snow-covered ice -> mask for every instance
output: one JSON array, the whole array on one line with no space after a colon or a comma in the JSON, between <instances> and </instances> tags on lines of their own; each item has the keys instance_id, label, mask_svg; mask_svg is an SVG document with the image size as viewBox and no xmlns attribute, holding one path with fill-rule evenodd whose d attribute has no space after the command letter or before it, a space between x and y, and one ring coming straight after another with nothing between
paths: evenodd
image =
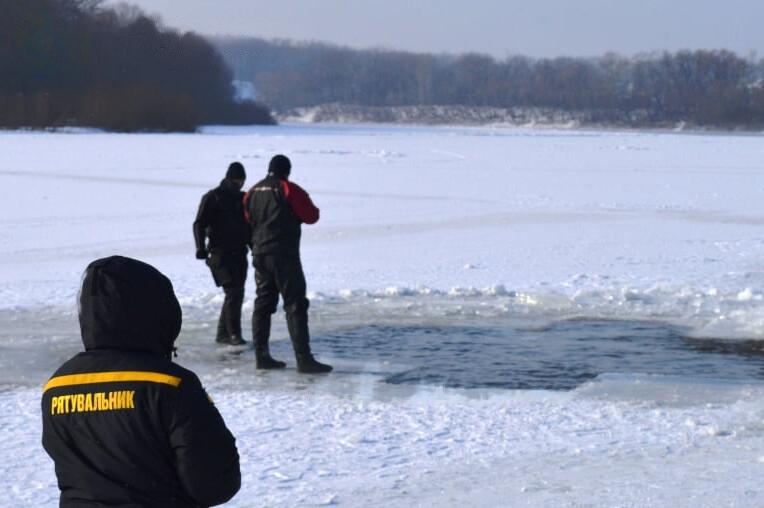
<instances>
[{"instance_id":1,"label":"snow-covered ice","mask_svg":"<svg viewBox=\"0 0 764 508\"><path fill-rule=\"evenodd\" d=\"M389 384L382 379L397 366L367 364L334 354L321 339L341 331L381 325L447 327L490 321L496 327L545 327L560 320L649 322L677 328L695 342L744 344L755 353L764 335L764 143L761 136L485 128L289 125L247 128L211 127L196 135L0 132L0 405L1 484L7 506L55 506L58 496L52 464L40 446L39 388L57 364L77 350L76 296L84 266L96 257L118 253L151 262L172 279L185 312L178 362L197 369L238 440L245 484L230 506L763 506L764 492L758 480L764 470L764 388L761 375L738 379L625 372L603 373L571 390L458 389L429 384ZM251 183L259 178L273 153L285 153L293 160L293 178L310 192L322 212L319 224L303 228L303 261L309 284L314 350L339 370L323 379L287 373L256 373L247 357L222 362L206 347L221 300L204 265L194 259L191 225L201 193L217 184L230 160L244 163ZM277 319L274 340L288 351L283 321ZM245 313L251 310L251 283Z\"/></svg>"}]
</instances>

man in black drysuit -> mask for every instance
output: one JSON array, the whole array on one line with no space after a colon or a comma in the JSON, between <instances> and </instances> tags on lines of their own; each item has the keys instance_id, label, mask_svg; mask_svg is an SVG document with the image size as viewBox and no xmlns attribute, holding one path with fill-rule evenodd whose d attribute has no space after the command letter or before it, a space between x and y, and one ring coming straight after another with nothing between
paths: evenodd
<instances>
[{"instance_id":1,"label":"man in black drysuit","mask_svg":"<svg viewBox=\"0 0 764 508\"><path fill-rule=\"evenodd\" d=\"M172 362L171 357L181 326L181 310L169 280L152 266L129 258L115 256L93 261L87 268L79 298L79 321L85 350L64 363L47 383L42 396L43 446L55 463L62 507L100 506L181 507L213 506L229 501L240 488L239 458L233 437L194 373Z\"/></svg>"},{"instance_id":2,"label":"man in black drysuit","mask_svg":"<svg viewBox=\"0 0 764 508\"><path fill-rule=\"evenodd\" d=\"M313 224L319 220L319 212L306 192L296 184L289 181L291 162L285 155L275 155L270 162L267 177L254 185L245 196L245 210L252 229L252 245L256 285L256 296L252 320L253 335L255 347L257 369L277 369L285 367L285 363L272 358L269 351L269 340L272 314L276 312L280 293L286 314L288 329L296 357L298 371L304 373L329 373L333 367L314 360L309 343L308 314L309 301L306 297L306 283L300 259L301 223Z\"/></svg>"},{"instance_id":3,"label":"man in black drysuit","mask_svg":"<svg viewBox=\"0 0 764 508\"><path fill-rule=\"evenodd\" d=\"M216 337L216 342L225 345L241 346L246 344L241 332L241 310L247 273L247 262L246 255L250 235L249 226L245 220L242 201L244 194L241 190L246 177L243 165L238 162L232 162L229 166L225 177L217 188L211 190L202 197L193 229L195 239L197 259L205 260L211 271L216 285L223 288L225 297L218 322Z\"/></svg>"}]
</instances>

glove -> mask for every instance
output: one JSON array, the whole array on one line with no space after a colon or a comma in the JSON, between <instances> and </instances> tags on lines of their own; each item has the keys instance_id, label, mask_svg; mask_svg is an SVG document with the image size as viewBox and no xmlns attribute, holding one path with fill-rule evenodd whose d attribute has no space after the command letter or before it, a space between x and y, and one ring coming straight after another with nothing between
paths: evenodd
<instances>
[{"instance_id":1,"label":"glove","mask_svg":"<svg viewBox=\"0 0 764 508\"><path fill-rule=\"evenodd\" d=\"M209 254L207 250L203 248L201 248L196 250L196 258L200 260L206 260Z\"/></svg>"}]
</instances>

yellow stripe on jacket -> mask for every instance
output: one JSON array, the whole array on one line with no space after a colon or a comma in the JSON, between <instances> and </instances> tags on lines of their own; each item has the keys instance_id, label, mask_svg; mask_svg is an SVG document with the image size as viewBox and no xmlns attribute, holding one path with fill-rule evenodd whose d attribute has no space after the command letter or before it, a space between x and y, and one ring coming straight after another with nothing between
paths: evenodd
<instances>
[{"instance_id":1,"label":"yellow stripe on jacket","mask_svg":"<svg viewBox=\"0 0 764 508\"><path fill-rule=\"evenodd\" d=\"M53 388L102 383L127 382L146 382L164 384L176 387L180 386L181 378L166 374L154 372L142 371L114 371L110 372L86 373L58 376L51 378L44 387L43 392Z\"/></svg>"}]
</instances>

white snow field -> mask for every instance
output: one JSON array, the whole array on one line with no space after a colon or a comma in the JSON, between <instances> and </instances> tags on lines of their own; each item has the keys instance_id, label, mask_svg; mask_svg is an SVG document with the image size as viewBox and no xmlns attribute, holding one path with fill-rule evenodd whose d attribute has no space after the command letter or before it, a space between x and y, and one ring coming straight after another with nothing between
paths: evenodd
<instances>
[{"instance_id":1,"label":"white snow field","mask_svg":"<svg viewBox=\"0 0 764 508\"><path fill-rule=\"evenodd\" d=\"M57 365L80 349L75 302L82 272L89 261L114 253L150 262L172 279L185 314L177 361L196 370L237 438L244 484L228 506L463 507L764 507L764 368L758 369L764 337L764 136L755 135L580 131L503 128L284 125L276 127L208 127L198 134L111 134L85 131L0 133L0 408L0 506L57 506L58 492L52 463L40 446L40 388ZM286 372L255 372L251 352L235 357L216 352L212 342L221 297L203 263L195 260L191 228L200 196L219 182L231 160L245 164L249 186L264 174L269 158L279 152L293 159L293 180L307 189L322 212L319 224L303 227L302 255L310 293L314 353L337 368L328 376L296 375L282 316L275 318L274 346L290 365ZM349 330L447 329L488 324L495 330L530 329L543 342L545 327L562 321L656 323L681 330L682 340L719 349L740 347L748 353L703 352L715 362L733 360L753 373L736 377L604 371L567 390L451 387L448 382L386 382L398 362L344 355L328 339ZM254 284L250 275L243 321L248 334ZM498 366L513 359L510 354L493 359Z\"/></svg>"}]
</instances>

